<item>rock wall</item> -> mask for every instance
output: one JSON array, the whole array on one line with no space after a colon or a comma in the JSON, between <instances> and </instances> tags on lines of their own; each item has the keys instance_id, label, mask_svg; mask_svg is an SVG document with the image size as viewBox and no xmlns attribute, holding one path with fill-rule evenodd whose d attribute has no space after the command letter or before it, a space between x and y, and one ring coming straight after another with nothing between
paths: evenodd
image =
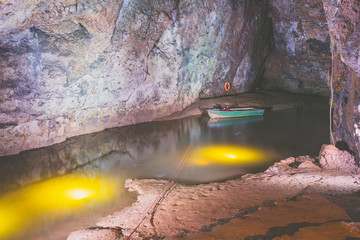
<instances>
[{"instance_id":1,"label":"rock wall","mask_svg":"<svg viewBox=\"0 0 360 240\"><path fill-rule=\"evenodd\" d=\"M331 82L332 87L334 91L333 111L332 115L333 119L333 126L332 130L335 143L344 142L347 144L340 144L349 147L349 150L353 151L356 155L359 164L360 142L360 97L359 93L360 85L360 53L359 49L360 43L360 1L346 0L341 1L333 0L323 0L331 38L331 47L333 59L333 68Z\"/></svg>"},{"instance_id":2,"label":"rock wall","mask_svg":"<svg viewBox=\"0 0 360 240\"><path fill-rule=\"evenodd\" d=\"M268 0L218 0L106 0L102 1L90 0L61 0L57 1L33 0L5 0L0 3L0 155L12 154L25 150L53 144L72 136L98 131L108 128L152 120L166 116L174 112L181 111L195 101L199 96L206 97L249 91L264 70L264 61L269 52L269 38L271 30L271 22L268 15ZM232 86L229 92L224 91L223 85L228 80Z\"/></svg>"},{"instance_id":3,"label":"rock wall","mask_svg":"<svg viewBox=\"0 0 360 240\"><path fill-rule=\"evenodd\" d=\"M330 37L323 5L322 0L271 0L272 12L273 36L272 52L265 62L266 70L263 77L262 87L270 89L276 89L305 94L329 95L329 90L327 82L328 73L331 67Z\"/></svg>"}]
</instances>

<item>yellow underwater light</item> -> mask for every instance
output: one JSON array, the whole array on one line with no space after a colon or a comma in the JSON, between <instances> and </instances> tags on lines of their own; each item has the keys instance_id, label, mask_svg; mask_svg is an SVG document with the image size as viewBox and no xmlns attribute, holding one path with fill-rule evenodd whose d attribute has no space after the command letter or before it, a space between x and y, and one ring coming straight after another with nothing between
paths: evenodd
<instances>
[{"instance_id":1,"label":"yellow underwater light","mask_svg":"<svg viewBox=\"0 0 360 240\"><path fill-rule=\"evenodd\" d=\"M0 239L7 239L20 232L27 230L27 228L50 217L53 219L62 216L66 216L73 211L81 209L91 204L102 203L110 200L114 198L118 189L117 182L111 179L98 176L88 177L71 175L52 179L38 183L17 191L5 195L0 198Z\"/></svg>"},{"instance_id":2,"label":"yellow underwater light","mask_svg":"<svg viewBox=\"0 0 360 240\"><path fill-rule=\"evenodd\" d=\"M6 237L19 230L18 228L23 224L24 220L19 211L13 207L8 207L1 202L0 203L0 226L1 224L0 231L0 239L2 239Z\"/></svg>"},{"instance_id":3,"label":"yellow underwater light","mask_svg":"<svg viewBox=\"0 0 360 240\"><path fill-rule=\"evenodd\" d=\"M78 200L87 198L91 196L91 192L86 189L72 189L68 191L67 194L70 199L76 199Z\"/></svg>"},{"instance_id":4,"label":"yellow underwater light","mask_svg":"<svg viewBox=\"0 0 360 240\"><path fill-rule=\"evenodd\" d=\"M266 153L260 150L252 148L238 146L224 145L218 146L207 146L196 149L192 155L191 155L189 160L190 164L202 166L207 165L252 165L257 164L265 160Z\"/></svg>"}]
</instances>

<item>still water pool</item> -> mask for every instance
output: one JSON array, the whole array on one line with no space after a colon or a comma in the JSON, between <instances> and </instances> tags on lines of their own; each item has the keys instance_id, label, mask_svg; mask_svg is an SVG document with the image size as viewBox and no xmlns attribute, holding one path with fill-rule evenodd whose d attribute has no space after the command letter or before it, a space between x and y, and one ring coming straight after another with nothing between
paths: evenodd
<instances>
[{"instance_id":1,"label":"still water pool","mask_svg":"<svg viewBox=\"0 0 360 240\"><path fill-rule=\"evenodd\" d=\"M194 184L225 180L238 177L244 174L262 171L278 160L291 156L318 154L322 144L329 142L328 106L324 104L311 104L301 108L281 111L266 111L263 117L218 120L214 121L203 117L192 117L174 121L145 123L126 127L109 129L101 132L72 138L65 142L48 147L24 152L20 154L0 158L0 227L0 239L23 239L24 234L30 239L65 239L70 232L81 228L94 226L98 217L120 209L134 202L134 195L127 193L123 186L125 178L151 178L168 179L184 156L184 164L175 181L190 184Z\"/></svg>"}]
</instances>

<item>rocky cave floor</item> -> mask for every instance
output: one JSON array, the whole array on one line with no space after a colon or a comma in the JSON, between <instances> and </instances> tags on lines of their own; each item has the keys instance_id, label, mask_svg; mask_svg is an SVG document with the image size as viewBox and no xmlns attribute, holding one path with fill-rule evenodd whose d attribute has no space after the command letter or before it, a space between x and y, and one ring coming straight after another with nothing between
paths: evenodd
<instances>
[{"instance_id":1,"label":"rocky cave floor","mask_svg":"<svg viewBox=\"0 0 360 240\"><path fill-rule=\"evenodd\" d=\"M193 185L173 184L153 212L147 216L145 220L130 239L280 239L360 239L360 171L347 169L343 171L336 169L323 169L317 157L302 156L288 158L275 164L262 173L245 175L238 179L207 184ZM134 191L138 193L137 201L132 206L100 219L96 226L74 232L69 236L67 240L126 239L145 215L148 208L155 200L168 182L163 180L150 179L146 180L137 180L133 179L126 182L126 186L129 191Z\"/></svg>"}]
</instances>

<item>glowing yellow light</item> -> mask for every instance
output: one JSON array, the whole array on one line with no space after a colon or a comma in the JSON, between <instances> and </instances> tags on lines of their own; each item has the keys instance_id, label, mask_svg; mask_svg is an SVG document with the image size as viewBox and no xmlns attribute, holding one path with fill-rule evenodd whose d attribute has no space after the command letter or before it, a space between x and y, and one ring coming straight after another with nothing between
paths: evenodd
<instances>
[{"instance_id":1,"label":"glowing yellow light","mask_svg":"<svg viewBox=\"0 0 360 240\"><path fill-rule=\"evenodd\" d=\"M6 208L2 206L0 208L0 226L1 224L0 231L0 239L2 239L15 232L18 230L18 226L21 225L24 220L17 210L12 208Z\"/></svg>"},{"instance_id":2,"label":"glowing yellow light","mask_svg":"<svg viewBox=\"0 0 360 240\"><path fill-rule=\"evenodd\" d=\"M256 149L244 147L234 146L230 146L222 145L220 146L208 146L200 148L194 151L194 152L190 158L190 163L197 165L218 165L222 164L231 165L247 165L259 163L265 159L265 153Z\"/></svg>"},{"instance_id":3,"label":"glowing yellow light","mask_svg":"<svg viewBox=\"0 0 360 240\"><path fill-rule=\"evenodd\" d=\"M111 179L105 178L98 176L87 177L71 175L70 176L60 177L45 181L5 195L0 198L0 239L7 238L24 230L35 223L52 216L54 218L66 215L76 209L80 209L87 206L86 203L100 203L114 198L118 189L116 182Z\"/></svg>"},{"instance_id":4,"label":"glowing yellow light","mask_svg":"<svg viewBox=\"0 0 360 240\"><path fill-rule=\"evenodd\" d=\"M224 156L229 158L236 159L237 157L237 156L232 154L226 153L224 153Z\"/></svg>"},{"instance_id":5,"label":"glowing yellow light","mask_svg":"<svg viewBox=\"0 0 360 240\"><path fill-rule=\"evenodd\" d=\"M81 200L79 199L83 199L86 198L90 196L90 192L86 190L82 189L72 189L68 191L67 195L71 198Z\"/></svg>"}]
</instances>

